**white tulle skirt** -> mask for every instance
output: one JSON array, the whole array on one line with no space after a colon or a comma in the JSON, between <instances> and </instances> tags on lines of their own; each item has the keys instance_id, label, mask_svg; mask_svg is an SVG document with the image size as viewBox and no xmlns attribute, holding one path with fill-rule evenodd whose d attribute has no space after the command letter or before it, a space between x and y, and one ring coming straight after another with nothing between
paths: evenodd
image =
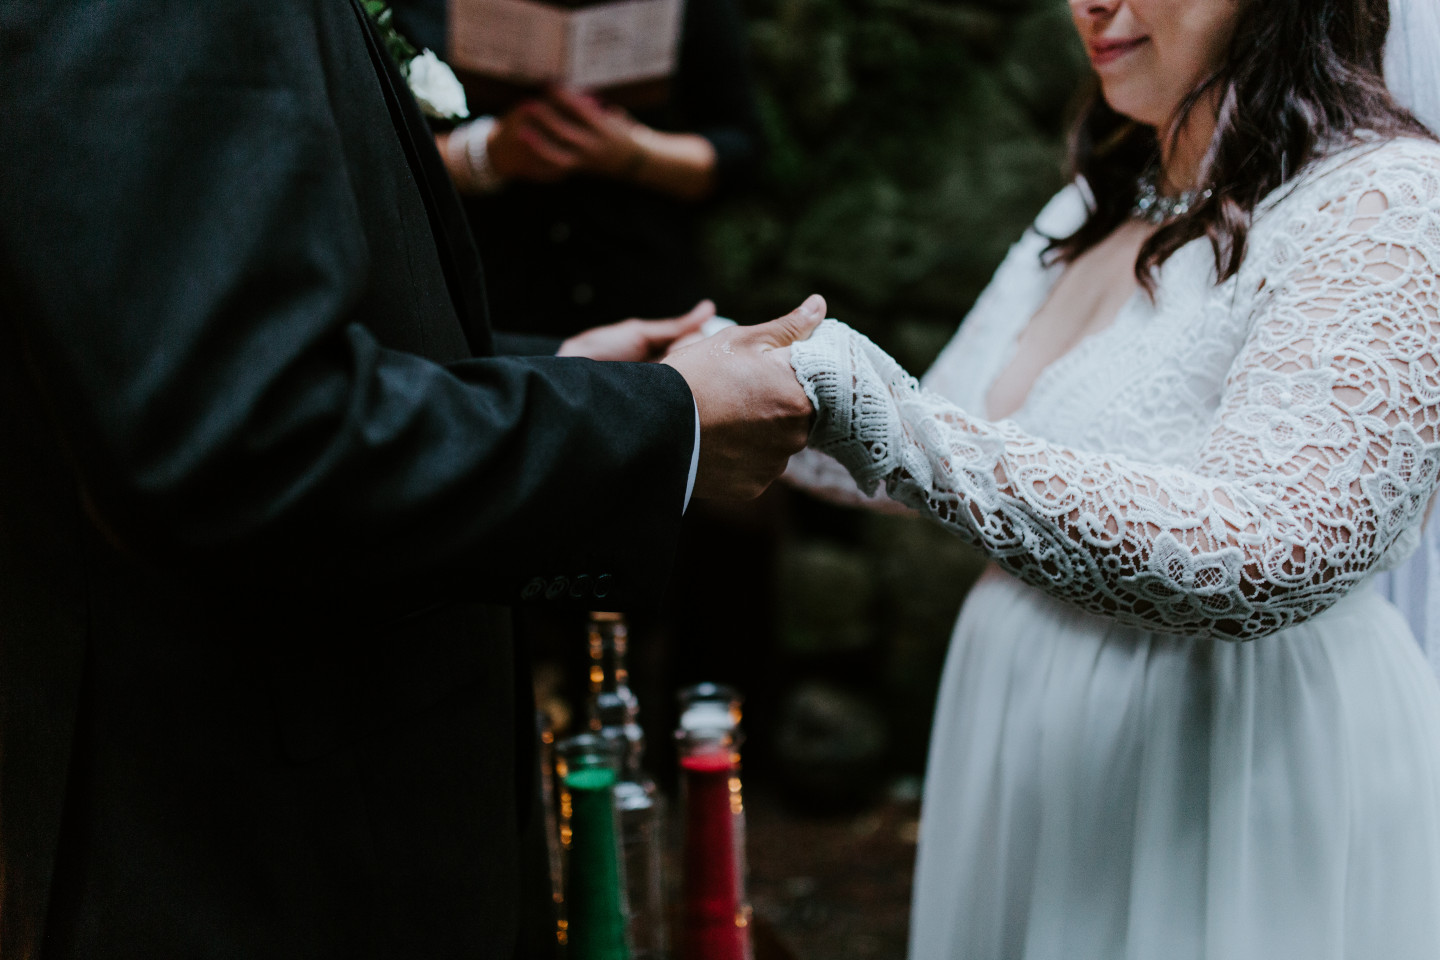
<instances>
[{"instance_id":1,"label":"white tulle skirt","mask_svg":"<svg viewBox=\"0 0 1440 960\"><path fill-rule=\"evenodd\" d=\"M1085 614L993 569L974 588L957 623L940 691L927 773L912 913L911 960L1437 960L1440 956L1440 685L1396 610L1367 586L1304 625L1246 644L1161 636Z\"/></svg>"}]
</instances>

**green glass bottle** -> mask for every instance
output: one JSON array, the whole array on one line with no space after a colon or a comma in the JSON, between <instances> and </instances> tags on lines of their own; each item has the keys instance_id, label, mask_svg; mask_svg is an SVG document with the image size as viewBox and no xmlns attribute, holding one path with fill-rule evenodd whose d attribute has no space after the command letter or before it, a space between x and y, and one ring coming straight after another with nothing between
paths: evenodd
<instances>
[{"instance_id":1,"label":"green glass bottle","mask_svg":"<svg viewBox=\"0 0 1440 960\"><path fill-rule=\"evenodd\" d=\"M567 960L631 960L626 928L627 916L614 791L620 763L618 745L602 737L588 734L566 739L557 745L557 766L561 787L561 840L566 853L565 885Z\"/></svg>"}]
</instances>

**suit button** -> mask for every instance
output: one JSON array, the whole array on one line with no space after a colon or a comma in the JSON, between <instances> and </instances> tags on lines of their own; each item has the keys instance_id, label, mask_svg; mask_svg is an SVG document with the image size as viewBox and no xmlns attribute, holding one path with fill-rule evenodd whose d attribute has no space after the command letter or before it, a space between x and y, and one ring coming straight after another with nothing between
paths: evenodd
<instances>
[{"instance_id":1,"label":"suit button","mask_svg":"<svg viewBox=\"0 0 1440 960\"><path fill-rule=\"evenodd\" d=\"M550 229L549 235L551 242L558 245L564 243L570 238L571 232L571 226L566 222L560 221L553 224Z\"/></svg>"},{"instance_id":2,"label":"suit button","mask_svg":"<svg viewBox=\"0 0 1440 960\"><path fill-rule=\"evenodd\" d=\"M580 282L573 287L571 292L572 300L576 305L583 306L590 303L594 298L595 291L593 286L586 282Z\"/></svg>"},{"instance_id":3,"label":"suit button","mask_svg":"<svg viewBox=\"0 0 1440 960\"><path fill-rule=\"evenodd\" d=\"M548 586L545 591L545 600L554 600L559 598L565 594L567 585L567 579L563 576L557 576Z\"/></svg>"},{"instance_id":4,"label":"suit button","mask_svg":"<svg viewBox=\"0 0 1440 960\"><path fill-rule=\"evenodd\" d=\"M576 599L581 599L590 596L592 592L591 576L582 574L574 578L570 586L570 597Z\"/></svg>"},{"instance_id":5,"label":"suit button","mask_svg":"<svg viewBox=\"0 0 1440 960\"><path fill-rule=\"evenodd\" d=\"M546 590L546 581L540 577L535 577L526 583L521 592L521 598L527 601L536 599Z\"/></svg>"},{"instance_id":6,"label":"suit button","mask_svg":"<svg viewBox=\"0 0 1440 960\"><path fill-rule=\"evenodd\" d=\"M602 574L595 578L593 593L594 597L603 599L608 596L613 585L613 576L610 574Z\"/></svg>"}]
</instances>

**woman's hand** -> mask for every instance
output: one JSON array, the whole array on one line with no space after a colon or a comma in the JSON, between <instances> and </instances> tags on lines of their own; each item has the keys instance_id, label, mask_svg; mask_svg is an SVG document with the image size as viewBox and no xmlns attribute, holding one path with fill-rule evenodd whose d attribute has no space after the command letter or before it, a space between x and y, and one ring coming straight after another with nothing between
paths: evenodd
<instances>
[{"instance_id":1,"label":"woman's hand","mask_svg":"<svg viewBox=\"0 0 1440 960\"><path fill-rule=\"evenodd\" d=\"M586 330L563 342L556 356L585 357L596 360L617 361L653 361L665 356L675 342L696 333L715 313L714 303L704 299L685 315L669 319L653 320L631 319Z\"/></svg>"}]
</instances>

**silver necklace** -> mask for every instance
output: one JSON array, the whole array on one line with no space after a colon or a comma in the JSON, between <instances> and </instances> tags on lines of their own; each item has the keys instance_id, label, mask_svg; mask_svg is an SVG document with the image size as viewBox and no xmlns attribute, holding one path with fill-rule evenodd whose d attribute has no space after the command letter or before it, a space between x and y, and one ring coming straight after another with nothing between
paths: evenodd
<instances>
[{"instance_id":1,"label":"silver necklace","mask_svg":"<svg viewBox=\"0 0 1440 960\"><path fill-rule=\"evenodd\" d=\"M1186 214L1194 205L1210 198L1214 192L1210 189L1186 191L1174 196L1162 195L1159 190L1159 171L1157 167L1150 167L1137 180L1137 193L1131 212L1132 217L1157 226L1161 225L1176 217Z\"/></svg>"}]
</instances>

